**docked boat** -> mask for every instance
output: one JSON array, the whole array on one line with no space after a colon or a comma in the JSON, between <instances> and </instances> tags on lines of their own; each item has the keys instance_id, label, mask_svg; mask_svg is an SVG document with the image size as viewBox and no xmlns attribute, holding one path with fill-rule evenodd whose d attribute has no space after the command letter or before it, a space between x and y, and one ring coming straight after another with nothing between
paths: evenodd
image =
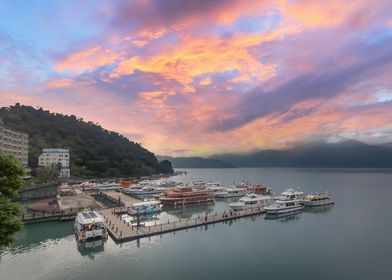
<instances>
[{"instance_id":1,"label":"docked boat","mask_svg":"<svg viewBox=\"0 0 392 280\"><path fill-rule=\"evenodd\" d=\"M327 193L314 193L316 194L311 194L306 196L304 200L304 205L307 206L320 206L334 204L334 200L333 200L332 196Z\"/></svg>"},{"instance_id":2,"label":"docked boat","mask_svg":"<svg viewBox=\"0 0 392 280\"><path fill-rule=\"evenodd\" d=\"M130 188L122 191L125 193L132 195L150 195L163 193L162 192L166 189L164 188L149 186L144 186L146 187L137 188L139 187Z\"/></svg>"},{"instance_id":3,"label":"docked boat","mask_svg":"<svg viewBox=\"0 0 392 280\"><path fill-rule=\"evenodd\" d=\"M101 237L102 238L107 238L108 233L104 223L104 219L98 212L94 211L85 210L78 213L74 223L75 233L79 241L85 241L89 239L97 238Z\"/></svg>"},{"instance_id":4,"label":"docked boat","mask_svg":"<svg viewBox=\"0 0 392 280\"><path fill-rule=\"evenodd\" d=\"M252 184L248 182L242 182L244 183L234 185L238 188L245 188L250 193L254 193L264 195L268 195L272 193L272 189L266 187L261 184Z\"/></svg>"},{"instance_id":5,"label":"docked boat","mask_svg":"<svg viewBox=\"0 0 392 280\"><path fill-rule=\"evenodd\" d=\"M132 215L138 215L149 214L157 212L161 210L162 206L160 202L160 201L153 200L151 201L147 201L133 204L129 212Z\"/></svg>"},{"instance_id":6,"label":"docked boat","mask_svg":"<svg viewBox=\"0 0 392 280\"><path fill-rule=\"evenodd\" d=\"M128 214L122 214L120 218L122 218L120 219L126 223L132 224L136 223L136 218L135 218Z\"/></svg>"},{"instance_id":7,"label":"docked boat","mask_svg":"<svg viewBox=\"0 0 392 280\"><path fill-rule=\"evenodd\" d=\"M303 200L305 199L305 195L302 191L296 190L292 188L288 188L290 189L287 189L278 196L273 198L276 200L280 200L282 201L289 200Z\"/></svg>"},{"instance_id":8,"label":"docked boat","mask_svg":"<svg viewBox=\"0 0 392 280\"><path fill-rule=\"evenodd\" d=\"M180 187L172 189L166 190L158 199L162 204L167 205L177 205L197 203L213 202L213 200L209 198L208 191L204 190L194 190L189 187Z\"/></svg>"},{"instance_id":9,"label":"docked boat","mask_svg":"<svg viewBox=\"0 0 392 280\"><path fill-rule=\"evenodd\" d=\"M243 188L238 188L233 187L229 188L225 188L223 191L217 192L215 193L215 197L219 198L223 198L238 197L245 196L247 192L247 189Z\"/></svg>"},{"instance_id":10,"label":"docked boat","mask_svg":"<svg viewBox=\"0 0 392 280\"><path fill-rule=\"evenodd\" d=\"M263 209L265 209L267 214L279 214L293 212L299 211L303 209L303 201L301 200L278 200L273 203L273 204L268 206Z\"/></svg>"},{"instance_id":11,"label":"docked boat","mask_svg":"<svg viewBox=\"0 0 392 280\"><path fill-rule=\"evenodd\" d=\"M188 186L194 189L205 189L206 187L206 185L207 183L203 181L199 180L191 182Z\"/></svg>"},{"instance_id":12,"label":"docked boat","mask_svg":"<svg viewBox=\"0 0 392 280\"><path fill-rule=\"evenodd\" d=\"M239 201L234 203L230 203L228 206L234 210L242 210L259 207L264 207L272 204L273 202L272 198L268 196L265 196L253 193L250 193L239 199Z\"/></svg>"},{"instance_id":13,"label":"docked boat","mask_svg":"<svg viewBox=\"0 0 392 280\"><path fill-rule=\"evenodd\" d=\"M205 191L206 189L209 193L210 198L211 197L215 197L217 193L220 193L224 191L225 189L225 187L221 186L208 186L210 187L206 187Z\"/></svg>"}]
</instances>

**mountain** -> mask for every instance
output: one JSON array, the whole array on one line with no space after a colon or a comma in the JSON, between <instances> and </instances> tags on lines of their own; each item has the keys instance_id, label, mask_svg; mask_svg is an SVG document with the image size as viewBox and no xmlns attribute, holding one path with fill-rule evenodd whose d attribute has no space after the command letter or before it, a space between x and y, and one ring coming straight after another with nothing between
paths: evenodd
<instances>
[{"instance_id":1,"label":"mountain","mask_svg":"<svg viewBox=\"0 0 392 280\"><path fill-rule=\"evenodd\" d=\"M387 147L370 145L357 141L352 140L335 143L320 143L306 144L285 150L266 150L248 154L226 154L211 156L210 159L216 159L225 161L231 163L237 167L350 167L354 168L365 167L392 167L392 149Z\"/></svg>"},{"instance_id":2,"label":"mountain","mask_svg":"<svg viewBox=\"0 0 392 280\"><path fill-rule=\"evenodd\" d=\"M38 157L41 153L43 148L66 148L70 150L71 171L71 175L76 176L100 176L104 177L125 176L141 176L156 173L168 173L173 172L170 162L165 161L159 162L153 153L144 148L139 144L131 141L125 137L115 132L109 131L92 122L86 122L82 119L72 115L71 116L53 113L43 110L42 108L36 109L32 107L17 104L14 106L0 108L0 118L2 118L6 126L29 134L29 166L36 169L38 162Z\"/></svg>"},{"instance_id":3,"label":"mountain","mask_svg":"<svg viewBox=\"0 0 392 280\"><path fill-rule=\"evenodd\" d=\"M171 162L175 168L233 168L234 166L233 164L217 159L207 159L200 157L178 157L160 156L156 156L161 160L167 160Z\"/></svg>"}]
</instances>

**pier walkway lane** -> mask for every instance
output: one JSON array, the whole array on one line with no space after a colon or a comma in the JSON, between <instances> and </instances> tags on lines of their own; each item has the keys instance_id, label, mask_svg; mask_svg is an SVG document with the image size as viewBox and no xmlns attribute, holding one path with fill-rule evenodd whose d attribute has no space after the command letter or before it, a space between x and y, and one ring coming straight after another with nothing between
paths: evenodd
<instances>
[{"instance_id":1,"label":"pier walkway lane","mask_svg":"<svg viewBox=\"0 0 392 280\"><path fill-rule=\"evenodd\" d=\"M189 218L176 220L177 221L170 221L147 226L140 225L139 227L127 223L121 219L121 213L125 208L105 209L99 212L104 216L106 225L110 234L115 242L123 242L151 236L185 229L195 227L221 222L232 220L265 213L264 207L258 207L234 212L232 214L228 213L201 215L193 219Z\"/></svg>"}]
</instances>

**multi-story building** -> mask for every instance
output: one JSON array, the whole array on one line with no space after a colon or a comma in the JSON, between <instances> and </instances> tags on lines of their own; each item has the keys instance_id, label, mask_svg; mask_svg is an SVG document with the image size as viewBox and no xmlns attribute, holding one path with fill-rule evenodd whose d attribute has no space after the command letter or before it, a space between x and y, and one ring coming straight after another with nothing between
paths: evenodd
<instances>
[{"instance_id":1,"label":"multi-story building","mask_svg":"<svg viewBox=\"0 0 392 280\"><path fill-rule=\"evenodd\" d=\"M14 156L26 167L28 166L28 156L29 138L28 134L10 129L4 126L2 119L0 119L0 151Z\"/></svg>"},{"instance_id":2,"label":"multi-story building","mask_svg":"<svg viewBox=\"0 0 392 280\"><path fill-rule=\"evenodd\" d=\"M59 177L64 178L69 178L70 176L69 161L69 150L67 149L43 149L42 153L39 157L39 166L43 166L46 167L51 166L55 164L60 164L61 167Z\"/></svg>"}]
</instances>

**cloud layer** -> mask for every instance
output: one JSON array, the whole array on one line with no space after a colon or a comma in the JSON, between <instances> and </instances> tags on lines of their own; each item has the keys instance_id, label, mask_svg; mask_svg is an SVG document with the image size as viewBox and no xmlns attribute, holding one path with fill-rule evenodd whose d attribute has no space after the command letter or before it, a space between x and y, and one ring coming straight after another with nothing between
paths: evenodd
<instances>
[{"instance_id":1,"label":"cloud layer","mask_svg":"<svg viewBox=\"0 0 392 280\"><path fill-rule=\"evenodd\" d=\"M97 122L109 129L117 131L142 144L156 153L175 155L205 155L224 152L242 152L261 149L286 147L295 143L317 139L352 138L371 143L392 142L392 54L392 4L388 1L373 1L361 0L351 4L340 1L250 1L222 0L218 1L136 0L135 1L87 2L83 13L75 11L76 2L46 6L38 2L30 3L28 9L21 9L23 2L3 3L0 12L0 105L9 105L16 102L43 107L56 112L72 114Z\"/></svg>"}]
</instances>

